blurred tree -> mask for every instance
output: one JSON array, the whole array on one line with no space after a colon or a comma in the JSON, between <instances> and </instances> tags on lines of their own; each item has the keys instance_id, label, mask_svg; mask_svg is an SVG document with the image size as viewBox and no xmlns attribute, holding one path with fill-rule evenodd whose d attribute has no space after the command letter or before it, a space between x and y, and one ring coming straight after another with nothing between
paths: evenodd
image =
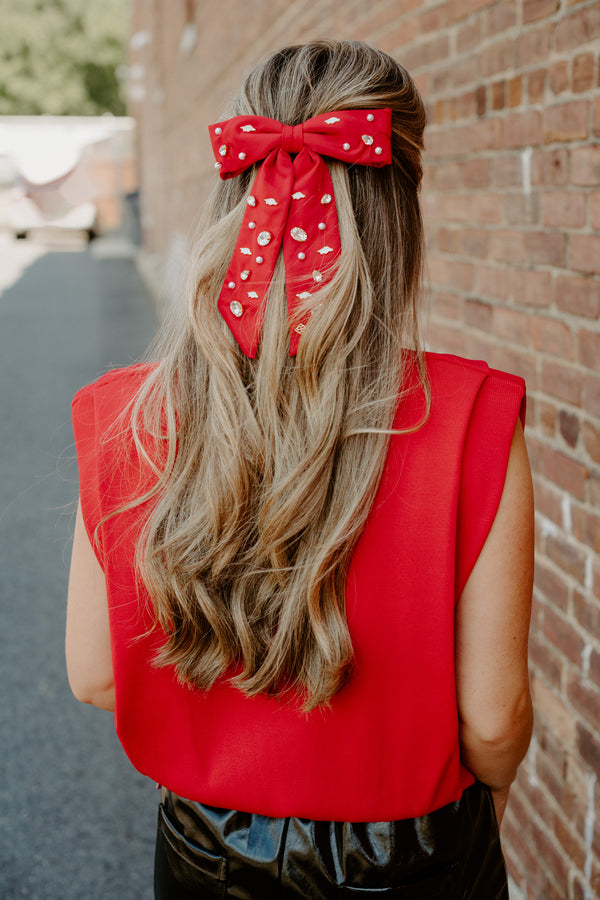
<instances>
[{"instance_id":1,"label":"blurred tree","mask_svg":"<svg viewBox=\"0 0 600 900\"><path fill-rule=\"evenodd\" d=\"M117 77L117 68L126 62L130 0L4 0L0 0L0 114L19 115L51 114L56 115L96 115L108 112L121 116L126 112L122 86Z\"/></svg>"}]
</instances>

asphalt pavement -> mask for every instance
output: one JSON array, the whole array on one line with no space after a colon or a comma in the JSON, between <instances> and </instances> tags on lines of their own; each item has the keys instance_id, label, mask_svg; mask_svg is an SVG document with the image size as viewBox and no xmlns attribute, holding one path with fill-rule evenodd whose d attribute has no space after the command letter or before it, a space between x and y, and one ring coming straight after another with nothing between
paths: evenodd
<instances>
[{"instance_id":1,"label":"asphalt pavement","mask_svg":"<svg viewBox=\"0 0 600 900\"><path fill-rule=\"evenodd\" d=\"M64 628L68 569L77 493L77 472L70 419L70 402L76 390L110 368L133 363L151 339L156 322L152 304L130 254L117 244L98 243L95 249L52 249L0 240L0 378L2 402L0 421L0 520L1 602L0 667L2 698L0 705L0 898L38 900L151 900L157 796L153 784L133 770L114 735L112 714L79 704L69 692L64 662Z\"/></svg>"}]
</instances>

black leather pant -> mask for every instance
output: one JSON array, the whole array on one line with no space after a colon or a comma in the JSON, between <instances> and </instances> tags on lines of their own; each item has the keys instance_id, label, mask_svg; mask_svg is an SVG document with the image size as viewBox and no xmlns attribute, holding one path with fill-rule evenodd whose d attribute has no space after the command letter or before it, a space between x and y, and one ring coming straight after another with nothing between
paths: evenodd
<instances>
[{"instance_id":1,"label":"black leather pant","mask_svg":"<svg viewBox=\"0 0 600 900\"><path fill-rule=\"evenodd\" d=\"M197 898L237 898L241 900L277 900L284 897L314 900L377 896L391 900L508 900L508 890L496 819L489 790L477 782L465 791L460 800L422 817L391 822L365 823L326 822L295 818L274 818L215 808L181 798L164 789L159 815L155 865L155 897L159 900L191 900Z\"/></svg>"}]
</instances>

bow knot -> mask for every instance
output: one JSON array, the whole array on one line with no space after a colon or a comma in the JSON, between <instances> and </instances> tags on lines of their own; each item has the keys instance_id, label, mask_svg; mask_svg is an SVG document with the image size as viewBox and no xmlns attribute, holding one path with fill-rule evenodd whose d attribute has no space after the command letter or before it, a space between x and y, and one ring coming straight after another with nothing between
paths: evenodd
<instances>
[{"instance_id":1,"label":"bow knot","mask_svg":"<svg viewBox=\"0 0 600 900\"><path fill-rule=\"evenodd\" d=\"M281 149L289 154L298 154L302 149L304 145L304 136L303 132L304 128L303 124L293 126L283 125L282 129L281 144Z\"/></svg>"},{"instance_id":2,"label":"bow knot","mask_svg":"<svg viewBox=\"0 0 600 900\"><path fill-rule=\"evenodd\" d=\"M336 261L341 250L338 221L331 179L323 154L353 164L380 167L391 163L391 109L345 110L322 114L295 126L285 125L276 120L258 116L239 116L210 126L209 133L220 178L232 178L258 161L263 161L247 199L247 207L231 262L218 301L218 308L244 353L251 358L256 355L264 316L264 307L280 247L284 253L288 310L290 322L290 356L296 353L299 339L318 301L312 304L312 297L333 277Z\"/></svg>"}]
</instances>

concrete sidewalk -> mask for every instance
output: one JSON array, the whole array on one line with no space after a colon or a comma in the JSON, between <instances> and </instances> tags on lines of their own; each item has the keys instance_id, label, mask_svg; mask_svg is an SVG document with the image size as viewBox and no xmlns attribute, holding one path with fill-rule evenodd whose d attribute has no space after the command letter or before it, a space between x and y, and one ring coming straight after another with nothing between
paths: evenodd
<instances>
[{"instance_id":1,"label":"concrete sidewalk","mask_svg":"<svg viewBox=\"0 0 600 900\"><path fill-rule=\"evenodd\" d=\"M68 688L64 664L64 623L68 567L77 491L77 473L70 422L70 402L75 391L110 367L129 364L142 352L156 328L152 303L137 272L132 254L100 242L95 253L84 247L47 250L43 247L4 240L0 242L0 367L2 388L0 498L0 550L2 566L0 661L3 701L0 705L0 757L2 764L0 831L0 896L5 900L94 900L107 897L128 900L152 898L152 861L157 797L152 784L133 770L114 735L112 715L76 703Z\"/></svg>"}]
</instances>

